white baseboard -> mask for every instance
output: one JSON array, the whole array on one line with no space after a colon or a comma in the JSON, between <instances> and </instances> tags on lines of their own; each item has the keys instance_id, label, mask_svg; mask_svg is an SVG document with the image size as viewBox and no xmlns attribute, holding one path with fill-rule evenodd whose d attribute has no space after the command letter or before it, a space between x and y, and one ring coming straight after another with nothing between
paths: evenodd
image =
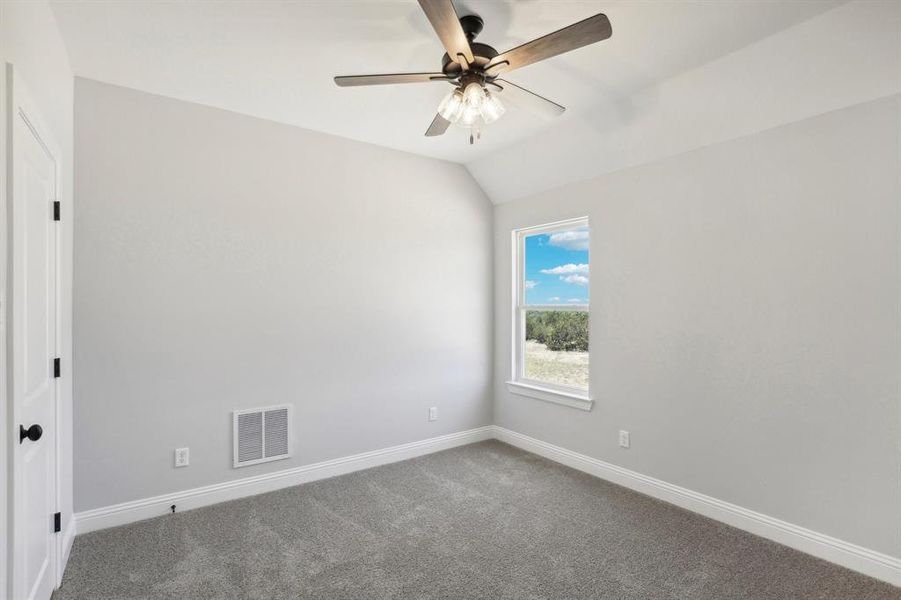
<instances>
[{"instance_id":1,"label":"white baseboard","mask_svg":"<svg viewBox=\"0 0 901 600\"><path fill-rule=\"evenodd\" d=\"M470 430L299 467L76 513L67 528L63 540L64 564L76 533L83 533L129 523L167 514L174 503L179 511L191 509L280 489L428 454L433 452L494 438L538 455L771 540L897 586L901 586L901 559L871 550L651 477L497 426L487 426Z\"/></svg>"},{"instance_id":2,"label":"white baseboard","mask_svg":"<svg viewBox=\"0 0 901 600\"><path fill-rule=\"evenodd\" d=\"M901 559L881 553L850 543L675 485L500 427L494 425L494 437L511 445L590 474L749 532L897 586L901 586Z\"/></svg>"},{"instance_id":3,"label":"white baseboard","mask_svg":"<svg viewBox=\"0 0 901 600\"><path fill-rule=\"evenodd\" d=\"M69 519L66 527L63 533L60 545L60 558L58 570L58 580L56 583L56 588L60 585L66 568L74 541L76 535L77 527L76 519L74 516Z\"/></svg>"},{"instance_id":4,"label":"white baseboard","mask_svg":"<svg viewBox=\"0 0 901 600\"><path fill-rule=\"evenodd\" d=\"M75 520L78 534L121 525L167 514L171 505L176 504L179 511L187 510L235 499L241 498L374 467L492 438L494 429L491 425L474 429L303 466L138 500L76 513Z\"/></svg>"}]
</instances>

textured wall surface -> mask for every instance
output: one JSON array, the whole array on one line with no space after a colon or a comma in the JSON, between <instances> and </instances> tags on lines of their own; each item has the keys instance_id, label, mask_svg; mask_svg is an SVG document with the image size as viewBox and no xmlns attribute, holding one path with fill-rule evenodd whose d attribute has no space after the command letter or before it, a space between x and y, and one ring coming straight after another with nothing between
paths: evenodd
<instances>
[{"instance_id":1,"label":"textured wall surface","mask_svg":"<svg viewBox=\"0 0 901 600\"><path fill-rule=\"evenodd\" d=\"M892 96L499 206L495 210L496 302L495 424L893 556L901 556L901 456L898 452L901 375L901 265L899 261L899 198L901 194L901 96ZM503 383L510 377L511 303L511 229L587 215L591 225L591 392L596 406L588 413L510 394ZM616 443L618 429L631 431L631 448L623 451Z\"/></svg>"},{"instance_id":2,"label":"textured wall surface","mask_svg":"<svg viewBox=\"0 0 901 600\"><path fill-rule=\"evenodd\" d=\"M463 167L218 110L79 79L76 84L76 192L82 206L76 222L76 398L76 507L82 510L335 458L491 423L492 322L492 206ZM283 403L294 404L295 456L291 459L233 470L231 410ZM173 469L173 449L190 446L191 466ZM427 422L429 406L438 406L439 420Z\"/></svg>"}]
</instances>

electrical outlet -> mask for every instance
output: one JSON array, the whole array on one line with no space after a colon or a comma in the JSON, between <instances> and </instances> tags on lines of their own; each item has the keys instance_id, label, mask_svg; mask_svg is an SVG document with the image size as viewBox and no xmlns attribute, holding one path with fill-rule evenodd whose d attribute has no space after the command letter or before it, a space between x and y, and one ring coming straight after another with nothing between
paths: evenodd
<instances>
[{"instance_id":1,"label":"electrical outlet","mask_svg":"<svg viewBox=\"0 0 901 600\"><path fill-rule=\"evenodd\" d=\"M185 447L183 448L177 448L175 451L175 467L184 467L189 465L189 448Z\"/></svg>"},{"instance_id":2,"label":"electrical outlet","mask_svg":"<svg viewBox=\"0 0 901 600\"><path fill-rule=\"evenodd\" d=\"M437 407L430 407L429 410L428 420L431 421L436 421L438 417L438 411Z\"/></svg>"},{"instance_id":3,"label":"electrical outlet","mask_svg":"<svg viewBox=\"0 0 901 600\"><path fill-rule=\"evenodd\" d=\"M630 435L629 431L623 430L619 430L619 446L626 449L630 448Z\"/></svg>"}]
</instances>

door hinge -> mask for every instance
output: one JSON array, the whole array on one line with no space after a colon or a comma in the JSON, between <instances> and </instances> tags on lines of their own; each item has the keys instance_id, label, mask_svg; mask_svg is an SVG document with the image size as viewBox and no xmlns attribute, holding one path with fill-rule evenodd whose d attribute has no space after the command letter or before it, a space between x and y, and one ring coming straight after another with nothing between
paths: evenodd
<instances>
[{"instance_id":1,"label":"door hinge","mask_svg":"<svg viewBox=\"0 0 901 600\"><path fill-rule=\"evenodd\" d=\"M53 221L61 221L61 208L60 201L53 201Z\"/></svg>"},{"instance_id":2,"label":"door hinge","mask_svg":"<svg viewBox=\"0 0 901 600\"><path fill-rule=\"evenodd\" d=\"M61 376L61 359L59 358L55 358L54 361L53 366L54 378L60 378Z\"/></svg>"},{"instance_id":3,"label":"door hinge","mask_svg":"<svg viewBox=\"0 0 901 600\"><path fill-rule=\"evenodd\" d=\"M54 519L54 532L57 533L61 532L61 512L56 512L53 517Z\"/></svg>"}]
</instances>

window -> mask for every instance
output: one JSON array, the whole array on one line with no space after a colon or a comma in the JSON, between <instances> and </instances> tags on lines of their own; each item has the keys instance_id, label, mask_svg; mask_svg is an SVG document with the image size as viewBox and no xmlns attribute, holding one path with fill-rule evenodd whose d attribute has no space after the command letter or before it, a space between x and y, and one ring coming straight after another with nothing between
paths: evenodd
<instances>
[{"instance_id":1,"label":"window","mask_svg":"<svg viewBox=\"0 0 901 600\"><path fill-rule=\"evenodd\" d=\"M589 231L587 217L553 224L514 231L514 249L516 281L514 304L514 343L513 378L507 385L512 392L579 408L590 410L589 385Z\"/></svg>"}]
</instances>

